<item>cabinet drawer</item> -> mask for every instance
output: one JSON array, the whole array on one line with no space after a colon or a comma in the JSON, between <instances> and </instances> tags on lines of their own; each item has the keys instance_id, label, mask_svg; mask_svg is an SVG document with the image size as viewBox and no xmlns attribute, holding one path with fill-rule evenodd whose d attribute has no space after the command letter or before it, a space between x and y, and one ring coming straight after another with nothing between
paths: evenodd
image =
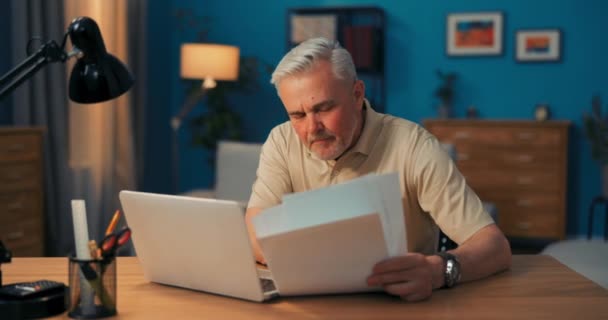
<instances>
[{"instance_id":1,"label":"cabinet drawer","mask_svg":"<svg viewBox=\"0 0 608 320\"><path fill-rule=\"evenodd\" d=\"M499 217L498 224L502 231L510 236L519 237L550 238L561 238L564 233L563 226L561 222L563 218L556 214L556 212L531 210L518 210L507 213L509 214L501 214L499 210Z\"/></svg>"},{"instance_id":2,"label":"cabinet drawer","mask_svg":"<svg viewBox=\"0 0 608 320\"><path fill-rule=\"evenodd\" d=\"M43 253L43 236L42 219L29 219L27 220L23 220L17 223L11 224L0 225L0 238L7 248L12 251L15 256L23 256L27 253L34 256L41 256Z\"/></svg>"},{"instance_id":3,"label":"cabinet drawer","mask_svg":"<svg viewBox=\"0 0 608 320\"><path fill-rule=\"evenodd\" d=\"M0 191L19 190L28 189L37 190L40 186L40 180L41 172L37 162L23 162L25 163L4 164L0 166Z\"/></svg>"},{"instance_id":4,"label":"cabinet drawer","mask_svg":"<svg viewBox=\"0 0 608 320\"><path fill-rule=\"evenodd\" d=\"M558 192L562 186L560 183L560 177L553 172L549 171L536 171L514 170L510 171L500 170L485 170L472 168L469 170L462 168L461 170L466 179L468 184L477 192L480 190L512 192L515 191L531 191Z\"/></svg>"},{"instance_id":5,"label":"cabinet drawer","mask_svg":"<svg viewBox=\"0 0 608 320\"><path fill-rule=\"evenodd\" d=\"M34 219L40 219L42 211L41 194L39 191L29 191L25 191L4 193L0 193L0 225L15 223L21 220Z\"/></svg>"},{"instance_id":6,"label":"cabinet drawer","mask_svg":"<svg viewBox=\"0 0 608 320\"><path fill-rule=\"evenodd\" d=\"M40 157L41 143L41 139L40 135L30 134L24 134L6 135L0 134L0 162L10 162L28 160L35 160Z\"/></svg>"},{"instance_id":7,"label":"cabinet drawer","mask_svg":"<svg viewBox=\"0 0 608 320\"><path fill-rule=\"evenodd\" d=\"M495 203L500 210L506 212L510 212L524 210L529 210L544 211L557 212L565 203L558 193L532 192L520 192L516 191L510 192L497 192L494 190L482 190L476 194L485 201L489 201Z\"/></svg>"},{"instance_id":8,"label":"cabinet drawer","mask_svg":"<svg viewBox=\"0 0 608 320\"><path fill-rule=\"evenodd\" d=\"M504 127L497 130L491 127L433 127L432 132L440 141L448 143L459 144L466 144L485 145L499 145L503 146L516 145L543 146L558 146L563 142L563 138L561 134L558 130L552 130L533 128L516 128Z\"/></svg>"},{"instance_id":9,"label":"cabinet drawer","mask_svg":"<svg viewBox=\"0 0 608 320\"><path fill-rule=\"evenodd\" d=\"M532 147L523 148L521 147L509 147L501 148L487 147L481 148L477 146L469 145L456 145L456 160L459 167L472 167L482 169L516 168L531 169L542 169L556 171L562 163L559 151L554 148Z\"/></svg>"}]
</instances>

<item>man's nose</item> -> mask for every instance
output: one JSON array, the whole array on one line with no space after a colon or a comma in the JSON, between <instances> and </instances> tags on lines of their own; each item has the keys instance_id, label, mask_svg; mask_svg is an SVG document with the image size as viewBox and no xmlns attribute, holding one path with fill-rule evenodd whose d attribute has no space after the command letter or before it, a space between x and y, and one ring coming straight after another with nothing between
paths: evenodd
<instances>
[{"instance_id":1,"label":"man's nose","mask_svg":"<svg viewBox=\"0 0 608 320\"><path fill-rule=\"evenodd\" d=\"M308 123L307 122L308 128L308 132L314 133L318 131L322 128L322 124L321 119L318 113L312 113L307 117Z\"/></svg>"}]
</instances>

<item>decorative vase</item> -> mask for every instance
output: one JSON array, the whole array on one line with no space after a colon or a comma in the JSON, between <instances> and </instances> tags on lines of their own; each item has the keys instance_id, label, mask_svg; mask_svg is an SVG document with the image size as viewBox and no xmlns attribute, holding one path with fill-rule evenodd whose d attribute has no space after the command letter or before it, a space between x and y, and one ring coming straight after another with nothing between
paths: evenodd
<instances>
[{"instance_id":1,"label":"decorative vase","mask_svg":"<svg viewBox=\"0 0 608 320\"><path fill-rule=\"evenodd\" d=\"M608 164L604 164L602 167L602 195L604 199L608 199Z\"/></svg>"}]
</instances>

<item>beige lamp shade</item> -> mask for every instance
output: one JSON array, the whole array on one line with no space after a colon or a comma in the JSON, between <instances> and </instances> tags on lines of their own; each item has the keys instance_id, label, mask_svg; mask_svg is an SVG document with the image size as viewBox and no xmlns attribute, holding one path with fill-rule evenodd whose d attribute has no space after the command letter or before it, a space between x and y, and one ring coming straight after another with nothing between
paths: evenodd
<instances>
[{"instance_id":1,"label":"beige lamp shade","mask_svg":"<svg viewBox=\"0 0 608 320\"><path fill-rule=\"evenodd\" d=\"M181 64L180 73L182 78L191 79L203 79L224 80L237 80L239 73L239 48L234 46L213 44L191 43L181 45Z\"/></svg>"}]
</instances>

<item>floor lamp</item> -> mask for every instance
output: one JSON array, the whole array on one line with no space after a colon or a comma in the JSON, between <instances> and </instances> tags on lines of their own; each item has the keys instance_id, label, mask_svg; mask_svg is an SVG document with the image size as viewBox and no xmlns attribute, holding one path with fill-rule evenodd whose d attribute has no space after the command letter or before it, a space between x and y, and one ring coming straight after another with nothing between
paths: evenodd
<instances>
[{"instance_id":1,"label":"floor lamp","mask_svg":"<svg viewBox=\"0 0 608 320\"><path fill-rule=\"evenodd\" d=\"M180 51L181 60L180 63L180 74L182 78L203 80L201 88L195 91L187 97L178 114L171 118L170 125L172 129L173 141L172 141L173 183L173 190L176 195L179 191L179 142L178 133L184 119L192 110L204 96L206 92L216 86L216 80L225 81L234 81L238 79L239 71L239 48L233 46L214 44L188 43L182 45Z\"/></svg>"}]
</instances>

